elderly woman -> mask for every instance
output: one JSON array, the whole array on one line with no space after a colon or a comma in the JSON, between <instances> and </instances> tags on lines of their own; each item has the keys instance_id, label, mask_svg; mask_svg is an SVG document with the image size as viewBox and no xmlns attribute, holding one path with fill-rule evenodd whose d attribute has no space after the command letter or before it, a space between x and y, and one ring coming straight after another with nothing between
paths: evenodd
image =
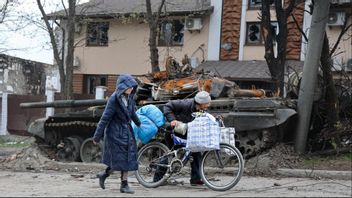
<instances>
[{"instance_id":1,"label":"elderly woman","mask_svg":"<svg viewBox=\"0 0 352 198\"><path fill-rule=\"evenodd\" d=\"M127 179L128 171L134 171L138 169L137 156L137 148L135 139L131 124L131 119L139 128L140 124L140 121L135 113L135 103L133 99L138 84L132 76L125 73L118 78L115 92L110 96L102 116L98 124L92 141L96 144L104 137L104 146L103 150L102 161L107 167L105 172L98 174L100 188L105 189L104 183L107 177L114 171L121 171L121 182L120 193L135 193L128 185Z\"/></svg>"}]
</instances>

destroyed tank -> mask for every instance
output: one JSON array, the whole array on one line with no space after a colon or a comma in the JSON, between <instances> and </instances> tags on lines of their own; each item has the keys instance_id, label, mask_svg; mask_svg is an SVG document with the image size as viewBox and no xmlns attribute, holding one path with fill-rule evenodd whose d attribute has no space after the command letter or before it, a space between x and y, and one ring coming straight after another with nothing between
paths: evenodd
<instances>
[{"instance_id":1,"label":"destroyed tank","mask_svg":"<svg viewBox=\"0 0 352 198\"><path fill-rule=\"evenodd\" d=\"M184 77L158 81L152 81L145 76L141 77L137 77L139 84L136 95L136 100L139 107L144 105L153 104L157 106L162 110L163 105L169 100L193 97L198 90L205 90L209 92L213 99L210 106L209 113L216 115L222 115L226 127L235 127L236 131L236 145L245 157L250 157L280 141L292 135L292 124L296 114L295 107L296 103L294 100L282 99L278 97L266 97L265 91L260 89L241 89L233 82L213 76L195 74ZM61 108L90 107L85 110L65 113L57 113L47 118L40 118L29 125L28 132L42 140L48 145L55 150L58 160L63 161L99 162L101 155L101 146L95 146L92 141L93 134L104 109L107 100L92 100L60 100L52 102L23 103L19 105L23 108L44 108L48 107ZM161 79L164 74L161 72L153 74L152 79Z\"/></svg>"}]
</instances>

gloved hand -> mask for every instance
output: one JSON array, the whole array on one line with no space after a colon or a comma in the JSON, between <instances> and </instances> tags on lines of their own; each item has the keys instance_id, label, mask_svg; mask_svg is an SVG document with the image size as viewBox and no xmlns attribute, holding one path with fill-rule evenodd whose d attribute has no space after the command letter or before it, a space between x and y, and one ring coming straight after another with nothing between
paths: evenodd
<instances>
[{"instance_id":1,"label":"gloved hand","mask_svg":"<svg viewBox=\"0 0 352 198\"><path fill-rule=\"evenodd\" d=\"M187 123L182 123L184 122L177 121L175 126L174 131L179 134L184 135L186 134L188 128Z\"/></svg>"}]
</instances>

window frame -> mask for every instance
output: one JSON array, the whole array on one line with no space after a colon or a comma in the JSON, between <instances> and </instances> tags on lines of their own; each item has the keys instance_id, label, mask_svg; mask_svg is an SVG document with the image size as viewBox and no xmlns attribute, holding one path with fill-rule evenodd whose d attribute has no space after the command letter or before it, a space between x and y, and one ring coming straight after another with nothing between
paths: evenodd
<instances>
[{"instance_id":1,"label":"window frame","mask_svg":"<svg viewBox=\"0 0 352 198\"><path fill-rule=\"evenodd\" d=\"M87 94L95 94L95 88L97 86L106 86L107 88L108 82L108 75L84 75L84 81L83 85L84 93ZM95 85L91 85L90 82L91 79L94 79L95 81ZM105 85L103 84L102 83L102 79L105 79ZM100 81L99 82L99 83L96 82ZM91 87L94 86L96 86L95 87Z\"/></svg>"},{"instance_id":2,"label":"window frame","mask_svg":"<svg viewBox=\"0 0 352 198\"><path fill-rule=\"evenodd\" d=\"M260 46L264 44L264 41L262 37L263 37L262 32L262 26L261 22L247 22L246 25L246 36L245 45L248 46ZM252 43L248 42L249 26L253 24L258 24L259 26L259 42L257 43Z\"/></svg>"},{"instance_id":3,"label":"window frame","mask_svg":"<svg viewBox=\"0 0 352 198\"><path fill-rule=\"evenodd\" d=\"M257 21L259 22L246 22L246 35L245 46L261 46L265 44L264 41L265 43L263 36L263 31L261 22ZM260 41L257 43L249 43L248 40L249 25L251 25L252 24L258 24L260 27L260 31L259 29L260 35ZM274 25L276 26L276 30L275 35L274 46L277 42L277 38L279 31L279 26L277 21L272 21L271 23L272 27Z\"/></svg>"},{"instance_id":4,"label":"window frame","mask_svg":"<svg viewBox=\"0 0 352 198\"><path fill-rule=\"evenodd\" d=\"M89 22L87 23L86 40L86 46L89 47L107 47L109 43L109 30L110 24L111 23L103 21L105 22ZM96 31L95 40L96 40L94 43L90 37L92 33L91 31ZM104 37L104 34L106 38L102 38Z\"/></svg>"},{"instance_id":5,"label":"window frame","mask_svg":"<svg viewBox=\"0 0 352 198\"><path fill-rule=\"evenodd\" d=\"M248 0L248 4L247 7L248 5L248 10L260 10L261 8L261 3L260 3L256 6L257 5L252 5L251 2L253 0ZM273 9L275 5L275 4L274 0L271 6L270 4L270 9Z\"/></svg>"},{"instance_id":6,"label":"window frame","mask_svg":"<svg viewBox=\"0 0 352 198\"><path fill-rule=\"evenodd\" d=\"M159 23L158 27L157 42L157 47L180 47L184 46L185 26L185 19L173 18L175 19L171 19L165 20ZM162 34L162 26L168 22L172 22L172 30L171 34L173 35L171 38L171 43L168 44L165 40L161 38ZM174 41L175 35L178 32L179 34L183 34L181 38L181 42L176 42ZM176 31L175 28L176 21L178 21L179 23L180 24L184 26L178 31Z\"/></svg>"}]
</instances>

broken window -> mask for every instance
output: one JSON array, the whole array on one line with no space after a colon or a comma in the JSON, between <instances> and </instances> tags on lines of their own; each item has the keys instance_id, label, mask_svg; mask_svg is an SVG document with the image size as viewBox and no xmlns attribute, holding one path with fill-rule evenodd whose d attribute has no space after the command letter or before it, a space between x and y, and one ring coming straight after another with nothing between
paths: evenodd
<instances>
[{"instance_id":1,"label":"broken window","mask_svg":"<svg viewBox=\"0 0 352 198\"><path fill-rule=\"evenodd\" d=\"M249 45L262 45L264 44L264 40L262 37L262 29L260 21L255 23L251 22L249 23L247 23L247 31L246 44ZM276 22L272 22L271 25L271 30L274 44L276 44L277 37L279 29L278 28L278 23Z\"/></svg>"},{"instance_id":2,"label":"broken window","mask_svg":"<svg viewBox=\"0 0 352 198\"><path fill-rule=\"evenodd\" d=\"M103 75L87 75L85 76L84 85L84 93L91 94L95 94L95 90L96 86L107 86L107 76Z\"/></svg>"},{"instance_id":3,"label":"broken window","mask_svg":"<svg viewBox=\"0 0 352 198\"><path fill-rule=\"evenodd\" d=\"M249 9L259 9L261 8L262 0L249 0L248 5ZM270 6L274 6L274 0L269 0Z\"/></svg>"},{"instance_id":4,"label":"broken window","mask_svg":"<svg viewBox=\"0 0 352 198\"><path fill-rule=\"evenodd\" d=\"M246 43L249 44L262 44L261 26L261 24L259 23L247 23L247 34Z\"/></svg>"},{"instance_id":5,"label":"broken window","mask_svg":"<svg viewBox=\"0 0 352 198\"><path fill-rule=\"evenodd\" d=\"M107 22L92 22L87 24L87 46L108 46L108 37L109 23Z\"/></svg>"},{"instance_id":6,"label":"broken window","mask_svg":"<svg viewBox=\"0 0 352 198\"><path fill-rule=\"evenodd\" d=\"M184 41L184 23L180 20L169 20L161 23L159 27L159 33L158 46L182 46Z\"/></svg>"}]
</instances>

